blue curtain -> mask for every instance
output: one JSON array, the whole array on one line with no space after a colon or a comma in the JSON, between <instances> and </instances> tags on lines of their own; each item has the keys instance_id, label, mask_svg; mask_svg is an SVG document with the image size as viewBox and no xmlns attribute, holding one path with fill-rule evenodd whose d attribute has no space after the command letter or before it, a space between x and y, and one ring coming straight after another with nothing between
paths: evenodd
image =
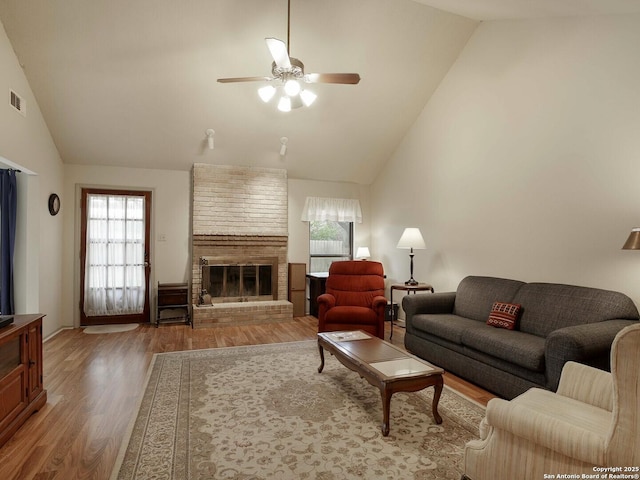
<instances>
[{"instance_id":1,"label":"blue curtain","mask_svg":"<svg viewBox=\"0 0 640 480\"><path fill-rule=\"evenodd\" d=\"M15 243L17 191L16 174L15 170L10 170L0 169L0 313L6 315L15 313L14 298L13 269L13 260Z\"/></svg>"}]
</instances>

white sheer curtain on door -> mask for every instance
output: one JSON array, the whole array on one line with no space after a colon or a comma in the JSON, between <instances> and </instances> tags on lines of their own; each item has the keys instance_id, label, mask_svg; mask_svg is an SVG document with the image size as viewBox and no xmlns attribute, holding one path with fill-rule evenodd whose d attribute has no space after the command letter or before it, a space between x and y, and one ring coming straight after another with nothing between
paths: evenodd
<instances>
[{"instance_id":1,"label":"white sheer curtain on door","mask_svg":"<svg viewBox=\"0 0 640 480\"><path fill-rule=\"evenodd\" d=\"M85 279L84 294L84 311L87 316L131 314L143 312L145 297L145 209L143 197L96 194L88 194L87 199L87 218Z\"/></svg>"}]
</instances>

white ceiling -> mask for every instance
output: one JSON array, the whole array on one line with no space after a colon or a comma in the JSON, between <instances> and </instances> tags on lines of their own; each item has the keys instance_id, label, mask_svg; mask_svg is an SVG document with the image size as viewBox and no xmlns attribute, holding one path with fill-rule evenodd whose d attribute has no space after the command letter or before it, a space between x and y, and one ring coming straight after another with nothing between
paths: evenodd
<instances>
[{"instance_id":1,"label":"white ceiling","mask_svg":"<svg viewBox=\"0 0 640 480\"><path fill-rule=\"evenodd\" d=\"M263 38L272 36L286 40L286 0L88 0L0 0L0 17L28 79L64 163L187 170L196 162L287 168L289 177L371 184L410 127L476 27L477 20L615 13L640 12L639 0L291 0L291 55L304 61L306 72L357 72L363 77L359 85L313 85L318 98L314 105L284 114L277 111L274 104L262 104L256 92L261 83L219 84L215 79L223 77L270 75L271 60ZM215 129L215 150L206 148L205 129ZM281 136L289 137L287 157L279 157Z\"/></svg>"},{"instance_id":2,"label":"white ceiling","mask_svg":"<svg viewBox=\"0 0 640 480\"><path fill-rule=\"evenodd\" d=\"M575 16L640 13L640 0L634 0L414 0L420 3L473 19L480 20L495 20Z\"/></svg>"}]
</instances>

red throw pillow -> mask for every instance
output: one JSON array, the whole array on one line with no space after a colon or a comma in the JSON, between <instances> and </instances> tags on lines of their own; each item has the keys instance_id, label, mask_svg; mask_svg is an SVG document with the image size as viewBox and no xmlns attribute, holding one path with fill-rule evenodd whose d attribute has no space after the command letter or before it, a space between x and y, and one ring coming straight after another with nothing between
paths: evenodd
<instances>
[{"instance_id":1,"label":"red throw pillow","mask_svg":"<svg viewBox=\"0 0 640 480\"><path fill-rule=\"evenodd\" d=\"M489 317L486 323L491 326L512 330L515 329L517 318L521 309L521 304L515 304L505 303L499 302L495 302L492 307Z\"/></svg>"}]
</instances>

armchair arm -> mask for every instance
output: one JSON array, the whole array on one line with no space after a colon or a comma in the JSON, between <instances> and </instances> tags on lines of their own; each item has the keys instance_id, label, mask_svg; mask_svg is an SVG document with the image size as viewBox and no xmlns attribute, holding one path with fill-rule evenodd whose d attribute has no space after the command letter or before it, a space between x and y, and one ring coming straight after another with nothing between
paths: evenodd
<instances>
[{"instance_id":1,"label":"armchair arm","mask_svg":"<svg viewBox=\"0 0 640 480\"><path fill-rule=\"evenodd\" d=\"M377 296L373 298L372 303L372 309L376 311L376 313L379 309L383 308L383 314L386 307L387 303L387 299L383 296Z\"/></svg>"},{"instance_id":2,"label":"armchair arm","mask_svg":"<svg viewBox=\"0 0 640 480\"><path fill-rule=\"evenodd\" d=\"M404 296L402 302L402 307L405 313L407 320L413 315L425 313L432 314L452 313L456 294L455 292L441 292L439 293L417 294Z\"/></svg>"},{"instance_id":3,"label":"armchair arm","mask_svg":"<svg viewBox=\"0 0 640 480\"><path fill-rule=\"evenodd\" d=\"M335 307L336 301L335 297L331 294L326 293L317 297L318 311L318 329L320 332L325 331L325 320L326 314L330 308Z\"/></svg>"},{"instance_id":4,"label":"armchair arm","mask_svg":"<svg viewBox=\"0 0 640 480\"><path fill-rule=\"evenodd\" d=\"M598 366L604 368L608 368L611 345L617 333L625 327L638 322L630 320L616 319L562 328L551 332L546 339L545 352L547 387L556 391L564 363L571 361Z\"/></svg>"},{"instance_id":5,"label":"armchair arm","mask_svg":"<svg viewBox=\"0 0 640 480\"><path fill-rule=\"evenodd\" d=\"M382 339L384 336L385 312L387 304L387 299L383 296L377 296L373 298L373 299L371 308L375 311L377 320L377 328L380 335Z\"/></svg>"},{"instance_id":6,"label":"armchair arm","mask_svg":"<svg viewBox=\"0 0 640 480\"><path fill-rule=\"evenodd\" d=\"M317 302L319 306L324 305L328 308L331 308L335 306L336 300L334 296L332 294L324 293L317 297Z\"/></svg>"},{"instance_id":7,"label":"armchair arm","mask_svg":"<svg viewBox=\"0 0 640 480\"><path fill-rule=\"evenodd\" d=\"M508 432L531 443L580 461L590 465L604 465L606 436L611 424L612 416L611 412L538 388L531 388L530 390L510 401L495 398L489 401L486 412L487 426Z\"/></svg>"},{"instance_id":8,"label":"armchair arm","mask_svg":"<svg viewBox=\"0 0 640 480\"><path fill-rule=\"evenodd\" d=\"M613 409L613 379L610 373L596 368L570 361L566 363L562 371L558 388L557 394L577 400L610 411Z\"/></svg>"}]
</instances>

